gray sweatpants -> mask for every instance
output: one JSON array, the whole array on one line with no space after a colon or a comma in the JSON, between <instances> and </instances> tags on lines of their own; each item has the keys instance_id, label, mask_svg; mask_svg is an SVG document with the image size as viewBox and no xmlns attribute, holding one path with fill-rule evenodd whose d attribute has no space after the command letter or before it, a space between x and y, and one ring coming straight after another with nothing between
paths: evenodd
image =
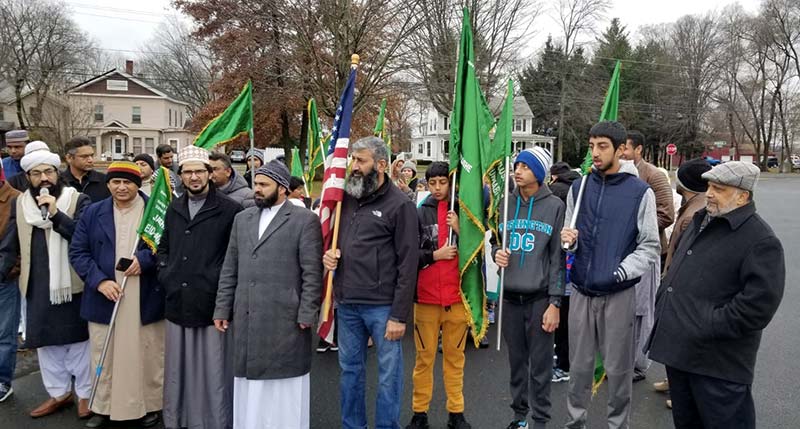
<instances>
[{"instance_id":1,"label":"gray sweatpants","mask_svg":"<svg viewBox=\"0 0 800 429\"><path fill-rule=\"evenodd\" d=\"M543 315L549 304L547 295L538 299L526 302L503 299L502 334L508 353L510 368L510 389L512 396L512 407L516 420L526 420L530 410L534 422L540 425L546 424L550 419L551 402L550 397L553 364L554 334L545 332L542 328ZM529 398L532 402L529 406Z\"/></svg>"},{"instance_id":2,"label":"gray sweatpants","mask_svg":"<svg viewBox=\"0 0 800 429\"><path fill-rule=\"evenodd\" d=\"M599 353L602 357L607 376L608 396L608 428L629 428L634 358L634 343L635 288L629 288L615 294L599 297L589 297L576 291L571 296L569 316L570 377L568 399L568 410L569 420L565 427L572 429L582 429L586 427L587 411L591 395L596 355Z\"/></svg>"}]
</instances>

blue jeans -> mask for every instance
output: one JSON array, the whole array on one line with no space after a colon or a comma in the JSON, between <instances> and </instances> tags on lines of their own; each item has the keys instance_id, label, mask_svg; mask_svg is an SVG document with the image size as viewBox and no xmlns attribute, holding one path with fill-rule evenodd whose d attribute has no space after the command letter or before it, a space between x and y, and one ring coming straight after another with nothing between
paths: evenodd
<instances>
[{"instance_id":1,"label":"blue jeans","mask_svg":"<svg viewBox=\"0 0 800 429\"><path fill-rule=\"evenodd\" d=\"M0 283L0 383L10 384L13 378L16 364L17 346L17 339L20 320L20 292L16 281L8 283Z\"/></svg>"},{"instance_id":2,"label":"blue jeans","mask_svg":"<svg viewBox=\"0 0 800 429\"><path fill-rule=\"evenodd\" d=\"M386 326L389 317L391 306L387 305L339 304L336 312L338 329L339 361L341 370L340 385L342 427L346 429L367 429L365 394L365 376L368 338L372 338L376 349L378 362L378 383L376 405L375 429L400 429L400 408L403 390L403 374L402 341L389 341L384 338Z\"/></svg>"}]
</instances>

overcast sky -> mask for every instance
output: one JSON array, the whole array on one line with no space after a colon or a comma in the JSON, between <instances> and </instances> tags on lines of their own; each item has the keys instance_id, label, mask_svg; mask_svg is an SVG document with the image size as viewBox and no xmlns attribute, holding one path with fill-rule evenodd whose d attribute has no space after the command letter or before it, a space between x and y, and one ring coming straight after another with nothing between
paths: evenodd
<instances>
[{"instance_id":1,"label":"overcast sky","mask_svg":"<svg viewBox=\"0 0 800 429\"><path fill-rule=\"evenodd\" d=\"M93 38L98 41L101 48L119 53L124 56L132 56L143 47L160 23L165 20L165 16L178 13L170 6L170 0L141 0L120 2L119 0L66 0L78 25ZM737 2L732 0L672 0L664 1L614 0L614 5L607 15L608 20L617 16L635 38L638 26L670 22L685 14L698 14L713 10L720 10L727 5ZM543 0L544 14L535 21L536 33L530 44L530 52L524 53L527 58L544 43L548 33L556 35L560 32L552 17L551 1ZM758 8L760 0L737 0L747 11L755 12Z\"/></svg>"}]
</instances>

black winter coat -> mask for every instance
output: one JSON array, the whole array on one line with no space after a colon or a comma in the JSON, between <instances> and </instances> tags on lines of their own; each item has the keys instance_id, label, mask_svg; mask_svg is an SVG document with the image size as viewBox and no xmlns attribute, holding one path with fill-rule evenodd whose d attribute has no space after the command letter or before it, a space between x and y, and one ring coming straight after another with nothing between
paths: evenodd
<instances>
[{"instance_id":1,"label":"black winter coat","mask_svg":"<svg viewBox=\"0 0 800 429\"><path fill-rule=\"evenodd\" d=\"M699 211L681 237L671 263L657 294L655 324L648 345L651 359L680 370L742 384L752 384L754 369L762 331L769 323L777 310L783 296L785 277L784 253L780 242L772 230L756 212L755 205L751 203L723 216L711 219L703 231L699 228L707 213L705 209Z\"/></svg>"},{"instance_id":2,"label":"black winter coat","mask_svg":"<svg viewBox=\"0 0 800 429\"><path fill-rule=\"evenodd\" d=\"M559 198L566 204L566 199L570 188L574 180L578 179L581 177L579 173L571 170L564 173L558 175L556 180L549 185L549 187L552 193Z\"/></svg>"},{"instance_id":3,"label":"black winter coat","mask_svg":"<svg viewBox=\"0 0 800 429\"><path fill-rule=\"evenodd\" d=\"M167 320L184 327L205 327L213 324L213 315L220 273L225 256L235 215L242 210L241 205L217 191L211 183L205 204L191 221L188 209L188 192L173 201L167 211L164 232L158 247L158 280L165 290L166 297L165 316Z\"/></svg>"}]
</instances>

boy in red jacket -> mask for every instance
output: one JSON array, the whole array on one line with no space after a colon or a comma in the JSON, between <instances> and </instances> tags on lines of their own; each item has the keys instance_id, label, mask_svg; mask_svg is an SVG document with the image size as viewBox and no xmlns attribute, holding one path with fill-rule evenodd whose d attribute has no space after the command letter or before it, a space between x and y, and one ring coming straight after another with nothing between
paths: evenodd
<instances>
[{"instance_id":1,"label":"boy in red jacket","mask_svg":"<svg viewBox=\"0 0 800 429\"><path fill-rule=\"evenodd\" d=\"M465 359L464 350L469 328L467 314L461 299L457 251L458 215L450 210L450 189L448 164L444 162L433 162L427 170L426 177L430 194L418 209L420 228L420 241L419 272L416 301L414 308L414 333L417 354L413 376L413 394L412 407L415 414L406 429L429 429L427 414L432 395L434 368L440 330L442 343L443 361L443 375L449 415L448 429L468 429L472 427L464 420L463 375ZM452 242L448 242L451 227L453 231Z\"/></svg>"}]
</instances>

